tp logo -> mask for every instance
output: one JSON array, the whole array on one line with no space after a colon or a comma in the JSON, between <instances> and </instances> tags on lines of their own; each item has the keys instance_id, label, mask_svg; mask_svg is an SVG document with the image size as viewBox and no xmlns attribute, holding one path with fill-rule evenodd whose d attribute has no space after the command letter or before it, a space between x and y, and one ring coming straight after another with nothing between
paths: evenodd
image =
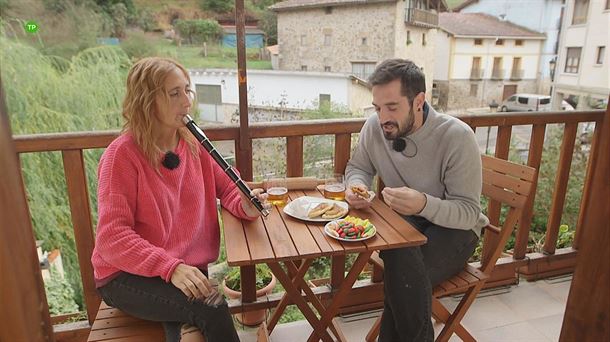
<instances>
[{"instance_id":1,"label":"tp logo","mask_svg":"<svg viewBox=\"0 0 610 342\"><path fill-rule=\"evenodd\" d=\"M38 31L39 27L37 23L33 21L28 21L25 25L25 30L30 33L35 33Z\"/></svg>"}]
</instances>

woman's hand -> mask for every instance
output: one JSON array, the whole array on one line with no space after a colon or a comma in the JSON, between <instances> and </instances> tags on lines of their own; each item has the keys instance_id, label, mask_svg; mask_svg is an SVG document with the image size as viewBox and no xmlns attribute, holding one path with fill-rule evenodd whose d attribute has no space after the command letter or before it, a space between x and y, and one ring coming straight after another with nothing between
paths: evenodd
<instances>
[{"instance_id":1,"label":"woman's hand","mask_svg":"<svg viewBox=\"0 0 610 342\"><path fill-rule=\"evenodd\" d=\"M194 298L202 300L210 294L212 290L212 287L208 279L198 268L184 264L180 264L175 268L171 278L171 283L179 289L189 298L194 299Z\"/></svg>"},{"instance_id":2,"label":"woman's hand","mask_svg":"<svg viewBox=\"0 0 610 342\"><path fill-rule=\"evenodd\" d=\"M257 217L261 215L261 214L258 210L253 204L250 200L250 198L246 196L240 191L240 194L242 202L242 207L245 213L250 217ZM271 209L271 205L267 201L268 196L263 189L257 188L259 189L253 189L251 192L252 195L259 199L264 208Z\"/></svg>"}]
</instances>

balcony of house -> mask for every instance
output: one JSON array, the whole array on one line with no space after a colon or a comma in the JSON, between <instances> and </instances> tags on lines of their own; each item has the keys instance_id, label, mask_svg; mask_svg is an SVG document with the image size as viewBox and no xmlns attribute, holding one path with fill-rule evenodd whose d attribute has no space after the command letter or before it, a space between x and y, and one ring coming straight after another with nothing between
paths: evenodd
<instances>
[{"instance_id":1,"label":"balcony of house","mask_svg":"<svg viewBox=\"0 0 610 342\"><path fill-rule=\"evenodd\" d=\"M540 196L530 195L518 222L513 247L504 251L486 285L489 290L481 294L467 315L463 325L480 341L492 341L499 336L512 336L518 332L523 340L557 340L570 284L570 275L575 268L583 230L603 230L601 226L585 225L585 214L594 203L582 197L577 223L570 229L573 239L571 246L559 245L566 232L562 224L562 217L575 142L583 137L583 124L590 128L591 139L586 149L586 169L582 193L586 195L598 185L592 171L605 151L600 149L601 123L609 114L600 110L575 112L492 113L483 115L464 115L458 117L472 128L483 151L505 160L515 152L524 163L539 171L545 149L547 128L551 126L561 130L559 156L552 167L557 171L548 197L551 203L540 203ZM90 259L94 244L92 214L87 178L85 155L89 150L106 148L119 132L82 132L78 133L44 134L17 136L13 138L18 160L23 160L26 155L52 152L61 155L71 219L82 280L85 311L51 317L55 341L86 341L94 324L101 300L96 291ZM256 123L251 125L248 134L241 134L239 126L203 127L211 141L227 141L233 143L237 152L243 139L252 140L279 138L285 142L285 153L274 157L286 160L286 177L299 177L304 175L304 137L332 136L334 141L334 153L329 158L335 172L343 173L351 152L354 135L360 131L366 119L343 119ZM383 305L383 272L378 266L369 266L352 288L339 309L341 317L338 321L348 341L362 341ZM256 298L254 294L254 265L240 266L244 298L229 301L231 313L236 314L294 303L282 301L282 293L275 293ZM336 289L346 278L345 270L348 259L344 256L330 256L329 278L309 281L311 292L323 302L333 298ZM305 340L312 329L306 320L276 326L272 339L294 341ZM533 208L541 205L549 208L545 234L533 236L532 230ZM491 200L485 209L492 223L498 225L502 216L499 204ZM237 154L236 167L252 171L252 150L247 154ZM245 330L239 332L244 341L255 341L258 332ZM441 300L450 308L455 308L457 293ZM517 152L512 142L517 137L523 144ZM37 286L39 296L45 299L44 286ZM15 268L31 268L15 259ZM538 178L536 174L532 193L536 193ZM149 339L162 341L162 335ZM535 249L528 242L536 240Z\"/></svg>"},{"instance_id":2,"label":"balcony of house","mask_svg":"<svg viewBox=\"0 0 610 342\"><path fill-rule=\"evenodd\" d=\"M503 80L505 76L505 70L503 69L493 69L492 72L491 79L494 80Z\"/></svg>"},{"instance_id":3,"label":"balcony of house","mask_svg":"<svg viewBox=\"0 0 610 342\"><path fill-rule=\"evenodd\" d=\"M480 80L482 79L484 74L484 70L482 69L471 69L470 78L470 80Z\"/></svg>"},{"instance_id":4,"label":"balcony of house","mask_svg":"<svg viewBox=\"0 0 610 342\"><path fill-rule=\"evenodd\" d=\"M405 23L409 25L417 26L427 28L437 28L439 20L437 13L431 10L427 10L416 8L411 7L405 9Z\"/></svg>"},{"instance_id":5,"label":"balcony of house","mask_svg":"<svg viewBox=\"0 0 610 342\"><path fill-rule=\"evenodd\" d=\"M523 79L524 71L523 69L513 69L511 72L510 80L513 81L518 81Z\"/></svg>"}]
</instances>

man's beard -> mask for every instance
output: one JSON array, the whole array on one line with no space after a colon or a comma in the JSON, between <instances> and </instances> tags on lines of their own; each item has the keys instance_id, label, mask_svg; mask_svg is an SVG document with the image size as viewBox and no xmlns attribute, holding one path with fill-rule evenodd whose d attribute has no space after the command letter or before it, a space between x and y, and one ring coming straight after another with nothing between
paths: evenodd
<instances>
[{"instance_id":1,"label":"man's beard","mask_svg":"<svg viewBox=\"0 0 610 342\"><path fill-rule=\"evenodd\" d=\"M413 108L411 106L407 120L406 126L402 130L400 129L397 121L388 121L381 125L382 131L386 140L394 140L400 137L404 137L408 135L412 131L414 124L414 120L415 122ZM382 128L385 126L392 126L396 128L396 131L388 132Z\"/></svg>"}]
</instances>

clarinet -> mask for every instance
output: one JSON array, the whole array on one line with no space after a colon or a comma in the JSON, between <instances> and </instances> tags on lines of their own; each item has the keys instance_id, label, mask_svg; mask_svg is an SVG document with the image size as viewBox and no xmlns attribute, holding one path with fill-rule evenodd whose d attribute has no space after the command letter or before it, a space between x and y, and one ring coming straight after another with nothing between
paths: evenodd
<instances>
[{"instance_id":1,"label":"clarinet","mask_svg":"<svg viewBox=\"0 0 610 342\"><path fill-rule=\"evenodd\" d=\"M257 197L251 195L251 190L235 171L219 153L201 129L195 123L190 115L187 115L182 119L188 129L212 157L236 185L242 193L246 195L257 209L259 210L264 217L269 215L269 210L265 209L260 201Z\"/></svg>"}]
</instances>

